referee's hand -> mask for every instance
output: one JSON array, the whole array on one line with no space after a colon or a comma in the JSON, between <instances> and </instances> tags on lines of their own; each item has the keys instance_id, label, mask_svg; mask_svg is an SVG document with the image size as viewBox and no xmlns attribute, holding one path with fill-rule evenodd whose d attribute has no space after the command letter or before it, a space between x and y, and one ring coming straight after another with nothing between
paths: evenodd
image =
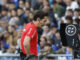
<instances>
[{"instance_id":1,"label":"referee's hand","mask_svg":"<svg viewBox=\"0 0 80 60\"><path fill-rule=\"evenodd\" d=\"M27 56L24 60L38 60L38 57L32 54L32 55Z\"/></svg>"}]
</instances>

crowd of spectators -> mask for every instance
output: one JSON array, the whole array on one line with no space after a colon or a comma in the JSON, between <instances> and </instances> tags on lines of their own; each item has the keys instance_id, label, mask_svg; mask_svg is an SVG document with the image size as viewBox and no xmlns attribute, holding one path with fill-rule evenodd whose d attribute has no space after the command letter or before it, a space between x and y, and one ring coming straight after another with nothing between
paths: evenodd
<instances>
[{"instance_id":1,"label":"crowd of spectators","mask_svg":"<svg viewBox=\"0 0 80 60\"><path fill-rule=\"evenodd\" d=\"M38 29L39 38L38 39L38 47L37 45L39 56L44 56L51 52L52 53L53 51L53 54L58 54L56 53L61 54L61 53L64 54L70 54L72 53L72 49L70 47L66 47L62 46L60 35L60 23L78 24L80 29L80 0L0 0L0 53L18 53L17 51L19 47L19 43L23 29L26 24L33 21L34 13L34 12L38 10L42 10L47 16L44 18L47 20L44 26L43 27ZM80 32L78 33L79 37L79 41L80 39ZM46 53L43 53L44 52Z\"/></svg>"}]
</instances>

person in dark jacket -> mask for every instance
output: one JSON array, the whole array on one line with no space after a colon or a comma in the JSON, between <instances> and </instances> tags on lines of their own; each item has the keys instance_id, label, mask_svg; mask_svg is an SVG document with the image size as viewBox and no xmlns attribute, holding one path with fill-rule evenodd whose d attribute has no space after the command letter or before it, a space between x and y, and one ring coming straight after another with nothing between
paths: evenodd
<instances>
[{"instance_id":1,"label":"person in dark jacket","mask_svg":"<svg viewBox=\"0 0 80 60\"><path fill-rule=\"evenodd\" d=\"M28 22L27 21L26 17L24 17L24 13L22 8L18 8L17 11L17 13L19 17L19 25L25 25L23 24Z\"/></svg>"}]
</instances>

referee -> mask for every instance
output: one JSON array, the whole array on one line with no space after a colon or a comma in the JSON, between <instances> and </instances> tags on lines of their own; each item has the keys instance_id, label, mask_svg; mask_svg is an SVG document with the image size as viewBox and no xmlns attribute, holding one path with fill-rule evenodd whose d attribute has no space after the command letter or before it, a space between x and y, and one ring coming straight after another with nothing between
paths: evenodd
<instances>
[{"instance_id":1,"label":"referee","mask_svg":"<svg viewBox=\"0 0 80 60\"><path fill-rule=\"evenodd\" d=\"M40 28L45 24L46 20L44 19L45 15L42 11L36 11L34 14L34 21L27 24L25 26L23 30L22 37L21 35L20 47L21 51L20 49L20 59L23 60L27 57L31 55L33 55L37 56L38 55L37 52L37 43L38 35L37 28Z\"/></svg>"}]
</instances>

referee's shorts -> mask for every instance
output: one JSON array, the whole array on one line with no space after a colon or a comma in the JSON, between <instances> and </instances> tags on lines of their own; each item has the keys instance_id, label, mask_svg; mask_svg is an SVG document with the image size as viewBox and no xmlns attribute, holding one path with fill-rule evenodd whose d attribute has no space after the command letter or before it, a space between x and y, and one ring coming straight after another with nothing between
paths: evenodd
<instances>
[{"instance_id":1,"label":"referee's shorts","mask_svg":"<svg viewBox=\"0 0 80 60\"><path fill-rule=\"evenodd\" d=\"M33 55L28 56L22 52L21 48L19 52L20 54L20 60L38 60L38 57L33 54Z\"/></svg>"},{"instance_id":2,"label":"referee's shorts","mask_svg":"<svg viewBox=\"0 0 80 60\"><path fill-rule=\"evenodd\" d=\"M20 60L23 60L27 57L25 53L24 55L21 49L20 50Z\"/></svg>"}]
</instances>

